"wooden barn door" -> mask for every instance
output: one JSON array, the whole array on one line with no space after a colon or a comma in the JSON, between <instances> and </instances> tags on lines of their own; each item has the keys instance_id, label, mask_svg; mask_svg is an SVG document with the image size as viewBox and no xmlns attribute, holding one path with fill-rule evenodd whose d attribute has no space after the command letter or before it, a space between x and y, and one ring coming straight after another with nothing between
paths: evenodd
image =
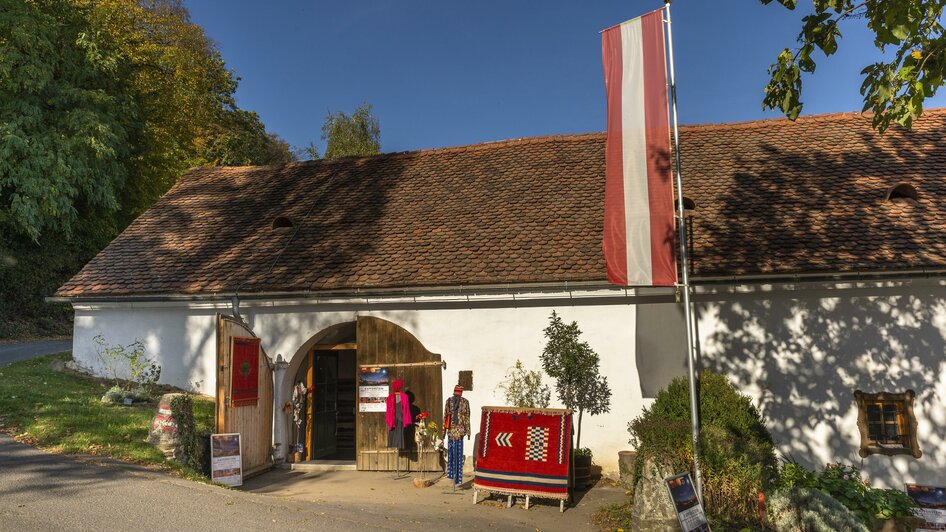
<instances>
[{"instance_id":1,"label":"wooden barn door","mask_svg":"<svg viewBox=\"0 0 946 532\"><path fill-rule=\"evenodd\" d=\"M231 395L231 380L234 351L234 345L245 347L258 339L240 320L233 317L217 314L217 381L216 404L216 433L241 433L243 472L245 478L262 472L272 467L273 379L273 364L262 348L258 346L258 396L255 401L245 399L234 401Z\"/></svg>"},{"instance_id":2,"label":"wooden barn door","mask_svg":"<svg viewBox=\"0 0 946 532\"><path fill-rule=\"evenodd\" d=\"M357 323L357 359L358 369L376 367L387 368L390 380L402 379L409 396L413 396L412 417L421 412L428 412L435 423L441 427L443 418L442 381L443 366L440 355L431 353L411 334L393 323L375 317L359 317ZM359 412L357 414L356 434L357 470L394 471L397 464L395 450L387 447L388 430L383 412ZM429 449L422 460L413 442L414 432L410 429L406 435L409 440L410 451L402 452L398 469L402 471L419 471L422 466L425 471L440 471L442 467L440 457Z\"/></svg>"}]
</instances>

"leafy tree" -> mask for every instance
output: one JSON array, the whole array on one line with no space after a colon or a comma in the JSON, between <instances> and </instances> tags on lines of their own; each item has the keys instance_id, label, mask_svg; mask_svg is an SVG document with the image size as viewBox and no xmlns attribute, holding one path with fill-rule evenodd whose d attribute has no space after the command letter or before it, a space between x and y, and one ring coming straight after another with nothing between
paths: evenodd
<instances>
[{"instance_id":1,"label":"leafy tree","mask_svg":"<svg viewBox=\"0 0 946 532\"><path fill-rule=\"evenodd\" d=\"M935 95L946 77L946 37L941 21L946 0L813 0L814 12L802 18L802 29L798 37L799 48L783 50L769 70L770 80L765 90L763 108L779 109L792 121L801 113L802 73L814 73L816 66L814 54L817 48L827 57L836 53L841 35L840 24L848 20L864 20L874 35L874 44L882 54L892 48L894 53L889 61L878 61L862 69L864 80L860 91L864 100L863 110L873 110L873 126L882 133L894 122L910 128L914 119L922 114L924 100ZM795 9L798 0L776 0L788 9ZM774 0L761 0L763 4L770 4Z\"/></svg>"},{"instance_id":2,"label":"leafy tree","mask_svg":"<svg viewBox=\"0 0 946 532\"><path fill-rule=\"evenodd\" d=\"M114 211L119 207L118 194L129 173L129 144L139 109L128 89L127 70L115 46L100 34L88 31L86 16L90 10L52 1L28 2L17 0L0 0L0 230L26 234L35 241L45 231L70 233L81 208Z\"/></svg>"},{"instance_id":3,"label":"leafy tree","mask_svg":"<svg viewBox=\"0 0 946 532\"><path fill-rule=\"evenodd\" d=\"M372 105L364 103L355 110L350 116L341 111L334 112L328 112L322 127L322 139L327 141L325 153L325 158L331 158L374 155L380 153L380 128L378 119L371 114Z\"/></svg>"},{"instance_id":4,"label":"leafy tree","mask_svg":"<svg viewBox=\"0 0 946 532\"><path fill-rule=\"evenodd\" d=\"M0 0L0 337L34 334L61 334L70 330L68 305L48 306L41 300L74 273L126 225L165 192L188 167L211 164L269 164L292 159L287 143L266 131L256 114L238 108L233 97L239 79L226 67L218 51L178 0Z\"/></svg>"},{"instance_id":5,"label":"leafy tree","mask_svg":"<svg viewBox=\"0 0 946 532\"><path fill-rule=\"evenodd\" d=\"M311 142L306 146L296 149L294 154L296 158L300 159L309 160L313 160L322 159L318 147L314 143Z\"/></svg>"},{"instance_id":6,"label":"leafy tree","mask_svg":"<svg viewBox=\"0 0 946 532\"><path fill-rule=\"evenodd\" d=\"M218 129L209 139L201 156L211 165L235 166L279 164L294 161L296 158L290 150L288 144L277 135L267 132L257 113L238 109L225 110L224 117L214 126Z\"/></svg>"},{"instance_id":7,"label":"leafy tree","mask_svg":"<svg viewBox=\"0 0 946 532\"><path fill-rule=\"evenodd\" d=\"M538 371L525 370L521 361L517 359L514 367L507 373L505 382L498 387L504 391L507 404L521 408L548 408L550 401L550 391L548 386L542 384L542 374Z\"/></svg>"},{"instance_id":8,"label":"leafy tree","mask_svg":"<svg viewBox=\"0 0 946 532\"><path fill-rule=\"evenodd\" d=\"M549 325L544 331L547 342L541 357L543 368L548 375L556 380L556 390L559 399L567 408L578 411L576 448L580 448L582 415L586 411L592 416L610 411L610 400L611 392L606 377L599 374L599 356L591 348L588 343L580 340L581 333L576 322L566 324L553 310Z\"/></svg>"}]
</instances>

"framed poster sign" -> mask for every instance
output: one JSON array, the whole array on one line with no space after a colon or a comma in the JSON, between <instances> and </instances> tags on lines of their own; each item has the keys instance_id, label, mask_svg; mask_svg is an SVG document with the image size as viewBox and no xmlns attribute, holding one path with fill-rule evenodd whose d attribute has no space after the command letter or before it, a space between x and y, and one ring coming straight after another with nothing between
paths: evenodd
<instances>
[{"instance_id":1,"label":"framed poster sign","mask_svg":"<svg viewBox=\"0 0 946 532\"><path fill-rule=\"evenodd\" d=\"M906 493L917 503L918 508L914 510L916 516L926 520L922 528L917 528L915 532L932 531L941 531L946 530L946 487L938 487L909 484L905 484Z\"/></svg>"},{"instance_id":2,"label":"framed poster sign","mask_svg":"<svg viewBox=\"0 0 946 532\"><path fill-rule=\"evenodd\" d=\"M240 433L230 433L228 434L211 434L211 477L213 481L229 486L242 486L242 454Z\"/></svg>"},{"instance_id":3,"label":"framed poster sign","mask_svg":"<svg viewBox=\"0 0 946 532\"><path fill-rule=\"evenodd\" d=\"M711 530L700 502L693 486L689 473L684 473L665 478L665 484L683 532L707 532Z\"/></svg>"},{"instance_id":4,"label":"framed poster sign","mask_svg":"<svg viewBox=\"0 0 946 532\"><path fill-rule=\"evenodd\" d=\"M359 391L358 396L359 412L386 412L386 401L389 394L389 376L387 368L361 368L359 375Z\"/></svg>"}]
</instances>

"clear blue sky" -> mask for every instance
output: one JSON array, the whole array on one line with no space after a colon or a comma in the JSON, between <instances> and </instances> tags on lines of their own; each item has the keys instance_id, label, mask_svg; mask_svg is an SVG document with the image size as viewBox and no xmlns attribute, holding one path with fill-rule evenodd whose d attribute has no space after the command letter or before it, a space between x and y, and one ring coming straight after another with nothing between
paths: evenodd
<instances>
[{"instance_id":1,"label":"clear blue sky","mask_svg":"<svg viewBox=\"0 0 946 532\"><path fill-rule=\"evenodd\" d=\"M185 0L194 18L217 43L227 64L242 79L236 96L241 107L258 112L268 128L298 147L313 141L324 150L319 131L327 109L351 111L364 101L371 103L381 125L382 150L386 152L468 144L528 136L602 131L605 127L605 105L599 31L663 5L659 0L485 0L464 3L427 0L363 0L318 2L314 0ZM781 48L794 45L803 13L776 5L762 6L758 0L677 0L672 4L680 123L729 122L780 116L760 109L767 68ZM845 25L839 53L827 60L821 58L818 71L804 84L804 114L861 110L859 71L878 57L862 20ZM946 92L927 102L927 107L946 107Z\"/></svg>"}]
</instances>

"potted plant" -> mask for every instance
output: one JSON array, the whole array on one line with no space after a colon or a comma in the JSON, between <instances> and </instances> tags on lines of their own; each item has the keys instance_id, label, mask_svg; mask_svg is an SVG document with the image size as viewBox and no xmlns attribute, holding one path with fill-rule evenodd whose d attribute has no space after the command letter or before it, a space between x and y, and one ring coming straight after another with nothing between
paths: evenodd
<instances>
[{"instance_id":1,"label":"potted plant","mask_svg":"<svg viewBox=\"0 0 946 532\"><path fill-rule=\"evenodd\" d=\"M423 412L416 417L416 427L415 438L418 446L420 457L420 465L421 477L413 479L414 486L419 488L430 486L434 481L426 479L424 464L424 460L428 447L434 449L440 433L438 425L433 421L429 419L429 413Z\"/></svg>"},{"instance_id":2,"label":"potted plant","mask_svg":"<svg viewBox=\"0 0 946 532\"><path fill-rule=\"evenodd\" d=\"M579 447L574 450L573 456L575 487L578 489L584 489L590 482L590 471L593 456L591 449L584 447Z\"/></svg>"},{"instance_id":3,"label":"potted plant","mask_svg":"<svg viewBox=\"0 0 946 532\"><path fill-rule=\"evenodd\" d=\"M591 450L580 446L582 417L584 412L594 415L609 412L611 391L606 377L599 374L599 355L585 342L580 340L581 332L576 322L566 324L553 310L550 320L550 324L544 331L547 342L541 357L543 368L548 375L555 379L558 398L568 408L578 412L574 458L576 473L576 487L582 487L584 483L579 483L580 464L587 464L585 482L590 472Z\"/></svg>"}]
</instances>

